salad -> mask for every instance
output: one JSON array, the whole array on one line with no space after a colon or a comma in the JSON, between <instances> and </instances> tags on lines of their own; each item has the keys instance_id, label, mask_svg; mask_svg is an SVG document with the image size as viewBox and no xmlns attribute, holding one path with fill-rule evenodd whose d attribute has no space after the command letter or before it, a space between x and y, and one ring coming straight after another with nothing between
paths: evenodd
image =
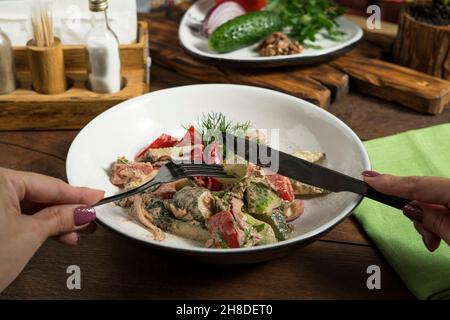
<instances>
[{"instance_id":1,"label":"salad","mask_svg":"<svg viewBox=\"0 0 450 320\"><path fill-rule=\"evenodd\" d=\"M148 190L143 193L117 202L116 204L127 209L131 218L137 221L149 230L155 240L163 240L167 233L202 242L209 248L231 248L250 247L274 243L288 239L293 229L289 223L302 216L304 209L304 200L299 196L325 194L325 191L282 176L244 161L227 164L223 147L207 134L209 130L227 132L261 142L265 139L259 130L252 130L249 122L235 123L228 121L222 113L210 113L201 117L196 125L189 126L181 140L164 133L137 154L133 162L121 156L111 165L110 179L113 184L125 190L136 187L153 178L161 166L179 156L208 163L223 164L226 171L235 178L227 178L199 177L163 184L155 190ZM320 152L298 151L293 154L311 162L318 162L326 156Z\"/></svg>"},{"instance_id":2,"label":"salad","mask_svg":"<svg viewBox=\"0 0 450 320\"><path fill-rule=\"evenodd\" d=\"M215 0L215 5L207 14L201 25L201 34L208 38L208 45L210 49L219 53L225 53L233 51L258 43L258 51L261 56L287 55L301 53L305 47L321 48L314 43L318 34L333 40L339 40L344 34L340 29L335 19L345 13L345 8L336 5L333 0Z\"/></svg>"}]
</instances>

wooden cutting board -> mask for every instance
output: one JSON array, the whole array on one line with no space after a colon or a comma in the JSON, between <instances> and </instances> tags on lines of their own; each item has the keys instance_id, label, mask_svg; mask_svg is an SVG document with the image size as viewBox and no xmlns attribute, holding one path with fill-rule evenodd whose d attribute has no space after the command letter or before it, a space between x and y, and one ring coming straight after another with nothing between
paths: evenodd
<instances>
[{"instance_id":1,"label":"wooden cutting board","mask_svg":"<svg viewBox=\"0 0 450 320\"><path fill-rule=\"evenodd\" d=\"M381 60L390 51L394 38L377 34L367 34L367 39L362 41L358 46L343 56L326 63L318 64L305 67L291 67L259 70L251 69L233 69L206 64L191 57L180 46L178 38L178 23L165 17L154 17L150 22L150 48L153 61L157 64L170 68L183 75L202 81L212 83L233 83L259 86L290 94L311 102L323 108L344 96L349 90L349 79L351 79L351 88L359 91L365 94L400 103L405 106L423 113L438 114L450 103L450 82L443 80Z\"/></svg>"}]
</instances>

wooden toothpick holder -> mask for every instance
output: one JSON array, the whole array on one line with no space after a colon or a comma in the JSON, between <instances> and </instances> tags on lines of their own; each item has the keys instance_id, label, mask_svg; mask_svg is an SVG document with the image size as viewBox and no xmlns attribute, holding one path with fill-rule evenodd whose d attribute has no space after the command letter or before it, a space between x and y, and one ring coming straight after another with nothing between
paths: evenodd
<instances>
[{"instance_id":1,"label":"wooden toothpick holder","mask_svg":"<svg viewBox=\"0 0 450 320\"><path fill-rule=\"evenodd\" d=\"M67 88L67 84L65 72L63 52L61 41L57 38L55 38L53 44L48 47L39 47L34 45L34 40L30 40L27 44L28 63L29 63L32 86L35 91L42 94L60 94L65 92Z\"/></svg>"}]
</instances>

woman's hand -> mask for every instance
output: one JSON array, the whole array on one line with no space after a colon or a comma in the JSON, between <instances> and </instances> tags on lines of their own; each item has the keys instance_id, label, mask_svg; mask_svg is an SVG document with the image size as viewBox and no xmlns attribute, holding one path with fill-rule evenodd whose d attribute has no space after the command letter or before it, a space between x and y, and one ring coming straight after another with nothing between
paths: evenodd
<instances>
[{"instance_id":1,"label":"woman's hand","mask_svg":"<svg viewBox=\"0 0 450 320\"><path fill-rule=\"evenodd\" d=\"M0 292L8 286L18 275L46 239L50 237L56 237L60 242L70 245L75 245L78 241L77 230L84 228L91 222L95 220L95 209L86 206L95 203L103 198L105 192L86 188L73 187L58 179L34 173L21 172L0 168Z\"/></svg>"},{"instance_id":2,"label":"woman's hand","mask_svg":"<svg viewBox=\"0 0 450 320\"><path fill-rule=\"evenodd\" d=\"M404 214L413 221L416 229L422 236L423 241L429 251L433 252L438 248L442 239L448 244L450 244L450 179L435 177L398 177L390 175L381 174L371 171L363 171L364 180L375 189L386 194L393 195L413 200L410 204L405 206L403 210Z\"/></svg>"}]
</instances>

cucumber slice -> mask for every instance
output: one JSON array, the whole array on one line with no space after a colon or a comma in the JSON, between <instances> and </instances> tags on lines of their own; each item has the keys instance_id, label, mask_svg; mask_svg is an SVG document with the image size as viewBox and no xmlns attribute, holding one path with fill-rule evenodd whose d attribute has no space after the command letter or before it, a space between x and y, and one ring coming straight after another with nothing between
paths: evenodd
<instances>
[{"instance_id":1,"label":"cucumber slice","mask_svg":"<svg viewBox=\"0 0 450 320\"><path fill-rule=\"evenodd\" d=\"M153 220L156 226L165 231L173 234L182 237L198 241L206 241L209 237L208 231L202 226L202 224L196 221L187 221L177 220L172 214L165 206L163 201L157 198L151 198L146 204L146 210L152 214Z\"/></svg>"},{"instance_id":2,"label":"cucumber slice","mask_svg":"<svg viewBox=\"0 0 450 320\"><path fill-rule=\"evenodd\" d=\"M276 211L270 214L258 214L254 215L255 218L264 222L268 223L272 228L278 240L287 240L289 236L290 230L286 222L283 214L278 211Z\"/></svg>"},{"instance_id":3,"label":"cucumber slice","mask_svg":"<svg viewBox=\"0 0 450 320\"><path fill-rule=\"evenodd\" d=\"M244 214L245 221L254 227L254 228L261 238L258 243L258 245L272 244L273 243L277 242L277 238L273 229L268 223L259 220L248 214Z\"/></svg>"},{"instance_id":4,"label":"cucumber slice","mask_svg":"<svg viewBox=\"0 0 450 320\"><path fill-rule=\"evenodd\" d=\"M170 227L169 232L176 235L186 238L198 241L207 241L209 237L209 233L200 223L196 221L192 221L188 222L174 219L174 220Z\"/></svg>"},{"instance_id":5,"label":"cucumber slice","mask_svg":"<svg viewBox=\"0 0 450 320\"><path fill-rule=\"evenodd\" d=\"M197 187L191 187L187 186L180 190L175 193L172 200L171 209L173 214L178 218L184 220L192 220L192 218L200 222L204 222L212 213L213 201L213 197L211 193L208 189Z\"/></svg>"},{"instance_id":6,"label":"cucumber slice","mask_svg":"<svg viewBox=\"0 0 450 320\"><path fill-rule=\"evenodd\" d=\"M248 163L225 164L227 163L223 164L224 170L227 174L233 176L233 178L215 178L219 181L224 184L230 184L235 183L243 179L247 174Z\"/></svg>"},{"instance_id":7,"label":"cucumber slice","mask_svg":"<svg viewBox=\"0 0 450 320\"><path fill-rule=\"evenodd\" d=\"M274 209L279 207L281 204L281 200L274 191L267 186L262 183L253 182L250 183L245 192L245 197L247 204L248 212L252 214L267 214L271 213Z\"/></svg>"}]
</instances>

